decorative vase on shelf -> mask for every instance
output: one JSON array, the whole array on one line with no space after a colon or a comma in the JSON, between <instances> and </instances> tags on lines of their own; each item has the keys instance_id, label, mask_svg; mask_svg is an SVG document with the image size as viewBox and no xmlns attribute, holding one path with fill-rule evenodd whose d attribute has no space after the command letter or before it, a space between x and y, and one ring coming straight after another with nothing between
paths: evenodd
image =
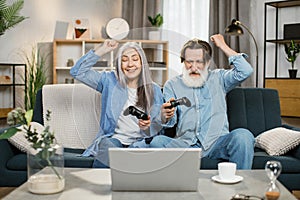
<instances>
[{"instance_id":1,"label":"decorative vase on shelf","mask_svg":"<svg viewBox=\"0 0 300 200\"><path fill-rule=\"evenodd\" d=\"M160 37L161 33L159 29L157 30L149 31L149 36L148 34L149 40L160 40L161 39L161 35Z\"/></svg>"},{"instance_id":2,"label":"decorative vase on shelf","mask_svg":"<svg viewBox=\"0 0 300 200\"><path fill-rule=\"evenodd\" d=\"M29 191L36 194L51 194L60 192L64 189L65 185L64 170L64 165L63 146L59 144L55 143L46 148L38 148L36 149L32 147L28 149L27 155L27 159L28 179L27 183Z\"/></svg>"},{"instance_id":3,"label":"decorative vase on shelf","mask_svg":"<svg viewBox=\"0 0 300 200\"><path fill-rule=\"evenodd\" d=\"M148 19L152 26L152 27L149 31L148 36L149 40L160 40L161 38L161 34L160 27L162 26L163 22L163 17L159 12L156 16L152 17L153 16L148 16Z\"/></svg>"},{"instance_id":4,"label":"decorative vase on shelf","mask_svg":"<svg viewBox=\"0 0 300 200\"><path fill-rule=\"evenodd\" d=\"M297 76L297 69L289 69L289 76L291 79L295 79Z\"/></svg>"},{"instance_id":5,"label":"decorative vase on shelf","mask_svg":"<svg viewBox=\"0 0 300 200\"><path fill-rule=\"evenodd\" d=\"M289 72L289 77L295 79L297 75L297 69L294 68L295 63L298 55L299 55L300 51L300 44L295 42L296 41L292 40L288 43L286 43L284 44L284 48L286 55L286 60L291 63L292 68L288 70Z\"/></svg>"}]
</instances>

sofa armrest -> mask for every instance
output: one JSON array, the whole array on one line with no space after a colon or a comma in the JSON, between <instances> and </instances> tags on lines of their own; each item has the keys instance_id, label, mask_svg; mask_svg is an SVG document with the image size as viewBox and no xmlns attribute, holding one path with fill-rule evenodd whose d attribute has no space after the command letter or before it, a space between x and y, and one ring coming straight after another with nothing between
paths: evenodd
<instances>
[{"instance_id":1,"label":"sofa armrest","mask_svg":"<svg viewBox=\"0 0 300 200\"><path fill-rule=\"evenodd\" d=\"M298 131L300 131L300 128L289 125L285 124L283 124L282 127L293 130Z\"/></svg>"},{"instance_id":2,"label":"sofa armrest","mask_svg":"<svg viewBox=\"0 0 300 200\"><path fill-rule=\"evenodd\" d=\"M298 146L289 152L287 153L290 155L300 160L300 145L298 145ZM282 127L292 130L299 131L300 133L300 128L285 124L283 124Z\"/></svg>"},{"instance_id":3,"label":"sofa armrest","mask_svg":"<svg viewBox=\"0 0 300 200\"><path fill-rule=\"evenodd\" d=\"M297 147L293 149L289 152L287 153L290 155L293 157L294 157L300 160L300 145L297 146Z\"/></svg>"},{"instance_id":4,"label":"sofa armrest","mask_svg":"<svg viewBox=\"0 0 300 200\"><path fill-rule=\"evenodd\" d=\"M13 157L15 155L21 152L16 148L6 139L1 139L0 142L0 150L1 154L0 159L0 175L2 171L6 169L6 165L9 159ZM0 134L5 133L3 132L9 128L3 128L5 129L0 129Z\"/></svg>"},{"instance_id":5,"label":"sofa armrest","mask_svg":"<svg viewBox=\"0 0 300 200\"><path fill-rule=\"evenodd\" d=\"M6 164L9 159L13 157L13 156L18 154L22 152L14 146L6 139L2 139L1 141L0 139L0 150L1 154L0 159L0 170L6 168ZM0 129L0 134L5 133L3 132L9 128L2 128L4 129Z\"/></svg>"}]
</instances>

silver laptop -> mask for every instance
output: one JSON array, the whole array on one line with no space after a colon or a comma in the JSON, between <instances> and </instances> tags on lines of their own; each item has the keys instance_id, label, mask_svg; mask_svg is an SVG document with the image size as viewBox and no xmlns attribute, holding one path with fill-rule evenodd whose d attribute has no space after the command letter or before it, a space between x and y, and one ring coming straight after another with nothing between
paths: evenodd
<instances>
[{"instance_id":1,"label":"silver laptop","mask_svg":"<svg viewBox=\"0 0 300 200\"><path fill-rule=\"evenodd\" d=\"M114 191L196 191L198 187L198 179L200 166L201 148L109 148L110 167L111 171L112 189Z\"/></svg>"}]
</instances>

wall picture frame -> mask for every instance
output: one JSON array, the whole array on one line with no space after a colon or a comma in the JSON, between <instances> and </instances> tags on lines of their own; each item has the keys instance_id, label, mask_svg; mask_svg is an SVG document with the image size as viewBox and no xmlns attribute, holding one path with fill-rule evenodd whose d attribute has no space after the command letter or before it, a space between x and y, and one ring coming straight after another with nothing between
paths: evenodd
<instances>
[{"instance_id":1,"label":"wall picture frame","mask_svg":"<svg viewBox=\"0 0 300 200\"><path fill-rule=\"evenodd\" d=\"M90 29L89 20L86 18L75 18L74 17L72 25L73 24L74 35L74 39L92 39L91 37L91 33Z\"/></svg>"}]
</instances>

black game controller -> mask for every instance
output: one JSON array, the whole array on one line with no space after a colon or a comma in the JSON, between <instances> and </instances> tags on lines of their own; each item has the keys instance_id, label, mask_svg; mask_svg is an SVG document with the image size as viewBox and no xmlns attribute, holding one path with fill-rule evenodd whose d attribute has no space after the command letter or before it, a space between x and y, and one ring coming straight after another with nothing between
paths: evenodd
<instances>
[{"instance_id":1,"label":"black game controller","mask_svg":"<svg viewBox=\"0 0 300 200\"><path fill-rule=\"evenodd\" d=\"M175 107L179 105L184 105L188 107L192 106L191 105L191 104L190 100L186 97L184 97L171 101L170 102L171 106L165 107L169 109Z\"/></svg>"},{"instance_id":2,"label":"black game controller","mask_svg":"<svg viewBox=\"0 0 300 200\"><path fill-rule=\"evenodd\" d=\"M148 120L148 115L144 112L133 106L130 106L122 113L126 116L130 114L137 117L139 119Z\"/></svg>"}]
</instances>

